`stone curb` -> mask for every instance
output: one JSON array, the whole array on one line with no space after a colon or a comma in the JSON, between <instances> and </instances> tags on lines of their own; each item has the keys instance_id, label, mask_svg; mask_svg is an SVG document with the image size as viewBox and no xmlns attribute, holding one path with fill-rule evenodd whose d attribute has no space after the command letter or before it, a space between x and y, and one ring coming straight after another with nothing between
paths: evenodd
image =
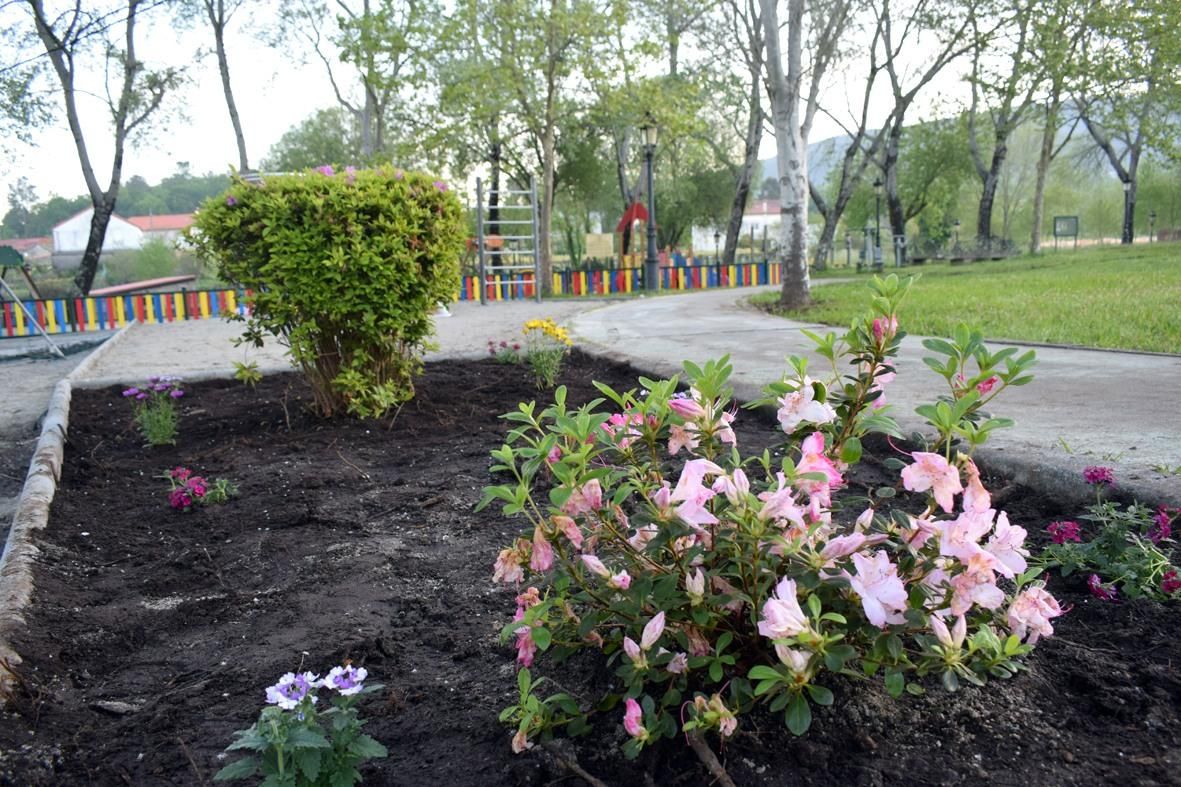
<instances>
[{"instance_id":1,"label":"stone curb","mask_svg":"<svg viewBox=\"0 0 1181 787\"><path fill-rule=\"evenodd\" d=\"M24 625L23 611L34 593L33 570L39 551L33 543L34 534L48 526L49 511L60 477L69 422L69 412L74 380L82 377L137 325L134 320L90 353L54 387L40 433L18 501L3 552L0 556L0 668L0 685L0 703L7 701L15 675L10 670L22 661L9 641L19 627Z\"/></svg>"}]
</instances>

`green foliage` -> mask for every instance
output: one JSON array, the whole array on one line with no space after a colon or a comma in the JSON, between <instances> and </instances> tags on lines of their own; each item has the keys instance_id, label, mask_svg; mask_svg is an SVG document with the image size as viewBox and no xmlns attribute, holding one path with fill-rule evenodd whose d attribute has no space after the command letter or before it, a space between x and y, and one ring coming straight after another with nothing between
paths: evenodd
<instances>
[{"instance_id":1,"label":"green foliage","mask_svg":"<svg viewBox=\"0 0 1181 787\"><path fill-rule=\"evenodd\" d=\"M150 447L157 447L167 445L175 445L178 432L178 420L175 408L171 401L163 397L152 397L136 405L134 419L137 427Z\"/></svg>"},{"instance_id":2,"label":"green foliage","mask_svg":"<svg viewBox=\"0 0 1181 787\"><path fill-rule=\"evenodd\" d=\"M336 107L318 110L284 133L268 152L262 167L267 171L293 172L311 168L328 162L343 163L360 163L360 140L359 135L346 110Z\"/></svg>"},{"instance_id":3,"label":"green foliage","mask_svg":"<svg viewBox=\"0 0 1181 787\"><path fill-rule=\"evenodd\" d=\"M1162 506L1155 512L1149 507L1136 504L1124 507L1112 502L1096 502L1080 519L1090 524L1082 530L1085 540L1075 541L1069 539L1047 546L1039 557L1039 563L1046 568L1058 568L1063 576L1079 573L1093 573L1103 580L1102 585L1116 585L1125 597L1164 600L1176 594L1178 590L1166 586L1166 575L1172 572L1175 580L1179 569L1173 563L1175 542L1171 535L1173 525L1181 516L1181 511Z\"/></svg>"},{"instance_id":4,"label":"green foliage","mask_svg":"<svg viewBox=\"0 0 1181 787\"><path fill-rule=\"evenodd\" d=\"M257 362L248 361L234 363L235 372L234 377L235 379L252 388L264 378L259 370Z\"/></svg>"},{"instance_id":5,"label":"green foliage","mask_svg":"<svg viewBox=\"0 0 1181 787\"><path fill-rule=\"evenodd\" d=\"M451 301L459 285L459 260L464 236L462 208L453 191L430 176L387 168L327 175L320 173L270 177L260 186L237 180L226 194L205 203L187 237L203 258L215 261L221 279L253 292L243 340L261 346L265 334L281 337L311 383L318 408L326 416L345 411L361 417L377 417L413 397L413 378L421 368L421 354L433 327L431 317L439 303Z\"/></svg>"}]
</instances>

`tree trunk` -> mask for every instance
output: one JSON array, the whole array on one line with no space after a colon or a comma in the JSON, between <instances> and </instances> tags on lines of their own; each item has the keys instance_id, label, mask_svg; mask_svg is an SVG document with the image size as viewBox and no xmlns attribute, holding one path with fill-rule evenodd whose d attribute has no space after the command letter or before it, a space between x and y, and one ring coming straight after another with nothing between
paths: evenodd
<instances>
[{"instance_id":1,"label":"tree trunk","mask_svg":"<svg viewBox=\"0 0 1181 787\"><path fill-rule=\"evenodd\" d=\"M1054 145L1057 133L1060 104L1058 92L1056 89L1048 100L1039 156L1037 164L1030 243L1030 254L1040 253L1043 230L1045 191L1049 168L1053 157Z\"/></svg>"},{"instance_id":2,"label":"tree trunk","mask_svg":"<svg viewBox=\"0 0 1181 787\"><path fill-rule=\"evenodd\" d=\"M499 235L501 175L501 142L497 139L491 142L489 160L491 170L490 179L490 191L488 205L488 235Z\"/></svg>"},{"instance_id":3,"label":"tree trunk","mask_svg":"<svg viewBox=\"0 0 1181 787\"><path fill-rule=\"evenodd\" d=\"M630 146L629 132L625 130L622 139L618 139L615 146L616 154L616 173L622 204L624 215L634 202L636 198L636 189L629 186L627 178L627 163ZM631 251L633 237L632 226L630 222L623 227L620 254L625 255Z\"/></svg>"},{"instance_id":4,"label":"tree trunk","mask_svg":"<svg viewBox=\"0 0 1181 787\"><path fill-rule=\"evenodd\" d=\"M214 34L218 63L224 94L234 133L239 157L239 173L245 173L250 171L242 127L232 90L224 37L226 21L224 0L206 0L206 8Z\"/></svg>"},{"instance_id":5,"label":"tree trunk","mask_svg":"<svg viewBox=\"0 0 1181 787\"><path fill-rule=\"evenodd\" d=\"M761 143L763 112L761 105L761 69L753 74L750 97L750 112L744 146L744 159L736 183L735 194L732 204L725 234L725 243L721 260L722 264L730 265L734 264L744 211L749 198L754 170L758 163L758 151Z\"/></svg>"},{"instance_id":6,"label":"tree trunk","mask_svg":"<svg viewBox=\"0 0 1181 787\"><path fill-rule=\"evenodd\" d=\"M886 143L884 170L885 178L884 188L886 200L888 227L894 235L905 234L906 218L905 209L898 192L897 171L902 130L902 113L900 110L896 119L892 125ZM875 215L875 233L878 226L878 219Z\"/></svg>"},{"instance_id":7,"label":"tree trunk","mask_svg":"<svg viewBox=\"0 0 1181 787\"><path fill-rule=\"evenodd\" d=\"M810 286L806 252L807 210L808 198L806 164L806 151L801 134L800 104L802 73L802 36L804 0L788 0L788 52L787 73L785 78L780 50L776 0L759 0L762 8L773 124L775 129L780 200L781 229L779 254L782 277L781 306L790 309L797 309L810 304Z\"/></svg>"},{"instance_id":8,"label":"tree trunk","mask_svg":"<svg viewBox=\"0 0 1181 787\"><path fill-rule=\"evenodd\" d=\"M552 291L552 274L553 268L550 239L552 223L552 210L554 197L555 149L555 136L554 125L552 121L546 123L542 137L543 169L542 197L538 206L538 237L534 241L539 244L541 275L541 295L550 295Z\"/></svg>"}]
</instances>

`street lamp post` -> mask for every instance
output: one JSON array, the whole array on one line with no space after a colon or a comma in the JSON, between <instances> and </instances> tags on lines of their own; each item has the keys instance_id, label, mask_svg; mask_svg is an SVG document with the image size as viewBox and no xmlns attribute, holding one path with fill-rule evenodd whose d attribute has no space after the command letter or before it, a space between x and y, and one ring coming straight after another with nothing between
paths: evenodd
<instances>
[{"instance_id":1,"label":"street lamp post","mask_svg":"<svg viewBox=\"0 0 1181 787\"><path fill-rule=\"evenodd\" d=\"M957 251L959 247L959 234L961 223L960 219L956 219L953 224L954 228L954 242L953 253Z\"/></svg>"},{"instance_id":2,"label":"street lamp post","mask_svg":"<svg viewBox=\"0 0 1181 787\"><path fill-rule=\"evenodd\" d=\"M846 268L851 267L851 251L852 239L850 230L846 230L845 237L846 261Z\"/></svg>"},{"instance_id":3,"label":"street lamp post","mask_svg":"<svg viewBox=\"0 0 1181 787\"><path fill-rule=\"evenodd\" d=\"M1124 212L1121 244L1131 244L1133 241L1133 233L1131 211L1131 181L1126 179L1123 183L1124 197Z\"/></svg>"},{"instance_id":4,"label":"street lamp post","mask_svg":"<svg viewBox=\"0 0 1181 787\"><path fill-rule=\"evenodd\" d=\"M1154 231L1157 215L1155 210L1151 210L1148 215L1149 223L1149 230L1148 234L1150 243L1154 242Z\"/></svg>"},{"instance_id":5,"label":"street lamp post","mask_svg":"<svg viewBox=\"0 0 1181 787\"><path fill-rule=\"evenodd\" d=\"M715 231L714 235L715 245L715 261L720 263L720 241L721 235L720 231Z\"/></svg>"},{"instance_id":6,"label":"street lamp post","mask_svg":"<svg viewBox=\"0 0 1181 787\"><path fill-rule=\"evenodd\" d=\"M880 205L882 189L882 182L880 177L875 179L874 185L875 197L875 247L873 264L876 267L881 256L880 231Z\"/></svg>"},{"instance_id":7,"label":"street lamp post","mask_svg":"<svg viewBox=\"0 0 1181 787\"><path fill-rule=\"evenodd\" d=\"M645 260L645 289L650 291L659 290L659 265L657 256L654 194L653 158L658 136L657 126L649 113L640 129L644 145L647 175L648 207L647 240L647 254Z\"/></svg>"}]
</instances>

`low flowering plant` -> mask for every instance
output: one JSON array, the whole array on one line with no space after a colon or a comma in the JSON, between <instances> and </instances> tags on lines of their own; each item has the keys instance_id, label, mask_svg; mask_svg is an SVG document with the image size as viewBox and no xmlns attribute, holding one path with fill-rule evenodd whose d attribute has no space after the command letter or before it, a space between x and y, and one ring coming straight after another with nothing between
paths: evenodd
<instances>
[{"instance_id":1,"label":"low flowering plant","mask_svg":"<svg viewBox=\"0 0 1181 787\"><path fill-rule=\"evenodd\" d=\"M171 508L187 513L195 505L221 504L227 502L229 498L237 495L238 487L225 479L216 479L211 482L201 476L196 476L189 468L177 467L164 473L161 477L169 481L170 486L169 501Z\"/></svg>"},{"instance_id":2,"label":"low flowering plant","mask_svg":"<svg viewBox=\"0 0 1181 787\"><path fill-rule=\"evenodd\" d=\"M555 323L551 318L529 320L524 324L523 331L525 338L524 358L534 375L539 389L552 389L561 370L562 364L572 344L567 331Z\"/></svg>"},{"instance_id":3,"label":"low flowering plant","mask_svg":"<svg viewBox=\"0 0 1181 787\"><path fill-rule=\"evenodd\" d=\"M1181 516L1181 510L1162 506L1155 509L1137 504L1124 507L1116 503L1100 501L1088 507L1088 513L1079 518L1087 525L1074 522L1053 522L1047 528L1052 542L1038 557L1036 563L1046 568L1057 568L1064 577L1076 572L1089 574L1087 585L1092 595L1101 600L1114 601L1121 595L1127 598L1148 598L1162 600L1174 596L1179 589L1168 580L1169 573L1177 571L1176 543L1172 537L1172 526ZM1100 485L1114 485L1114 475L1110 468L1097 468L1104 471ZM1098 476L1092 467L1084 471L1086 481Z\"/></svg>"},{"instance_id":4,"label":"low flowering plant","mask_svg":"<svg viewBox=\"0 0 1181 787\"><path fill-rule=\"evenodd\" d=\"M488 341L488 352L490 357L503 364L517 364L522 362L522 345L518 342L509 342L505 340L496 341L490 338Z\"/></svg>"},{"instance_id":5,"label":"low flowering plant","mask_svg":"<svg viewBox=\"0 0 1181 787\"><path fill-rule=\"evenodd\" d=\"M356 706L362 696L381 691L381 684L365 684L367 671L347 663L332 669L322 679L312 672L287 673L264 691L267 707L263 709L257 722L249 728L235 733L235 739L226 752L245 750L251 754L224 767L215 774L214 781L228 781L262 776L261 784L288 785L295 787L346 786L361 782L359 766L368 760L387 756L386 747L362 731L365 721L360 719ZM333 692L326 708L318 707L320 688Z\"/></svg>"},{"instance_id":6,"label":"low flowering plant","mask_svg":"<svg viewBox=\"0 0 1181 787\"><path fill-rule=\"evenodd\" d=\"M836 697L825 684L836 674L883 682L892 696L923 691L911 678L938 673L947 689L1012 675L1063 609L1027 569L1026 531L993 506L969 451L1003 423L983 413L976 376L933 407L931 421L939 431L929 451L914 451L900 467L901 485L928 500L919 514L887 509L896 487L882 487L860 514L841 505L849 468L861 459L861 438L872 431L901 436L882 400L901 338L896 314L906 288L893 277L875 280L874 311L843 336L814 337L835 368L832 376L811 376L803 359L790 358L790 373L766 390L788 442L784 457L742 455L737 442L727 359L684 366L689 390L678 392L679 379L639 379L643 389L620 392L596 383L603 398L571 410L561 386L549 408L529 403L504 416L512 425L505 445L493 453L493 471L509 476L508 484L487 487L480 507L499 500L506 515L527 519L527 529L496 558L493 579L516 589L517 611L502 636L514 640L519 664L529 668L543 652L559 664L581 650L598 650L619 679L595 708L613 708L612 721L625 727L627 756L679 732L729 738L756 704L780 714L793 734L806 733L814 707L831 705ZM501 716L516 727L512 749L519 752L563 729L575 735L598 710L563 693L543 699L534 693L536 682L522 669L521 700ZM990 398L1009 385L1022 384L1032 360L993 356L966 329L946 347L982 365Z\"/></svg>"},{"instance_id":7,"label":"low flowering plant","mask_svg":"<svg viewBox=\"0 0 1181 787\"><path fill-rule=\"evenodd\" d=\"M134 409L134 421L149 446L176 445L178 423L175 402L186 395L182 385L182 378L174 376L150 376L144 386L132 386L122 391L122 397L131 401Z\"/></svg>"}]
</instances>

